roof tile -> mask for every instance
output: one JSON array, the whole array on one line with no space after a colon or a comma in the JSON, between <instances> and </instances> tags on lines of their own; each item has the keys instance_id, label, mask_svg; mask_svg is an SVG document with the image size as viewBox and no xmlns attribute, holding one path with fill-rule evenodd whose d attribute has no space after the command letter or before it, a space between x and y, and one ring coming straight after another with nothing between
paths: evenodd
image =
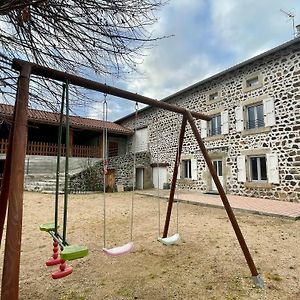
<instances>
[{"instance_id":1,"label":"roof tile","mask_svg":"<svg viewBox=\"0 0 300 300\"><path fill-rule=\"evenodd\" d=\"M69 121L70 119L70 126L78 128L87 129L93 129L97 131L101 131L106 128L108 129L108 132L127 135L132 135L133 131L118 124L111 122L105 122L101 120L79 117L81 116L70 116ZM52 112L33 109L29 109L28 113L28 117L30 121L35 121L35 122L51 124L59 124L59 118L60 114ZM7 117L12 117L13 113L14 106L5 104L0 104L0 114Z\"/></svg>"}]
</instances>

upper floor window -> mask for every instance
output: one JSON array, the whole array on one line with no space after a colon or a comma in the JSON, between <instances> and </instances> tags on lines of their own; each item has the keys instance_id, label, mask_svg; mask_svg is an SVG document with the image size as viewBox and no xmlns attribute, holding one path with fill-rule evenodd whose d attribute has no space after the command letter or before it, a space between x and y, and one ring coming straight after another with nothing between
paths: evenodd
<instances>
[{"instance_id":1,"label":"upper floor window","mask_svg":"<svg viewBox=\"0 0 300 300\"><path fill-rule=\"evenodd\" d=\"M220 91L221 90L213 89L209 91L206 96L206 100L207 104L210 104L215 103L221 100L220 95Z\"/></svg>"},{"instance_id":2,"label":"upper floor window","mask_svg":"<svg viewBox=\"0 0 300 300\"><path fill-rule=\"evenodd\" d=\"M108 150L108 157L118 156L118 142L113 141L109 141Z\"/></svg>"},{"instance_id":3,"label":"upper floor window","mask_svg":"<svg viewBox=\"0 0 300 300\"><path fill-rule=\"evenodd\" d=\"M246 101L245 105L242 105L235 108L235 122L236 129L239 133L245 130L248 130L265 127L273 126L276 124L275 111L275 107L273 98L267 98L262 101L251 101Z\"/></svg>"},{"instance_id":4,"label":"upper floor window","mask_svg":"<svg viewBox=\"0 0 300 300\"><path fill-rule=\"evenodd\" d=\"M221 114L219 114L214 116L213 116L210 122L209 130L209 134L210 136L217 135L221 134Z\"/></svg>"},{"instance_id":5,"label":"upper floor window","mask_svg":"<svg viewBox=\"0 0 300 300\"><path fill-rule=\"evenodd\" d=\"M228 111L221 111L223 112L217 114L213 116L211 120L208 122L204 120L201 120L201 137L204 138L208 136L212 136L224 134L228 134L229 132L229 118Z\"/></svg>"},{"instance_id":6,"label":"upper floor window","mask_svg":"<svg viewBox=\"0 0 300 300\"><path fill-rule=\"evenodd\" d=\"M144 152L148 151L148 129L146 126L145 128L137 129L135 132L134 138L133 139L133 143L135 152Z\"/></svg>"},{"instance_id":7,"label":"upper floor window","mask_svg":"<svg viewBox=\"0 0 300 300\"><path fill-rule=\"evenodd\" d=\"M259 83L259 77L257 76L253 76L255 77L252 77L246 80L246 87L250 87L257 86Z\"/></svg>"},{"instance_id":8,"label":"upper floor window","mask_svg":"<svg viewBox=\"0 0 300 300\"><path fill-rule=\"evenodd\" d=\"M244 78L243 83L243 92L248 92L262 87L263 85L263 77L261 73L257 72L253 74L251 74L249 75Z\"/></svg>"},{"instance_id":9,"label":"upper floor window","mask_svg":"<svg viewBox=\"0 0 300 300\"><path fill-rule=\"evenodd\" d=\"M261 103L258 104L250 106L247 107L247 129L251 129L255 128L264 127L264 113L263 104Z\"/></svg>"},{"instance_id":10,"label":"upper floor window","mask_svg":"<svg viewBox=\"0 0 300 300\"><path fill-rule=\"evenodd\" d=\"M218 92L214 92L214 93L209 94L209 101L214 101L218 99Z\"/></svg>"}]
</instances>

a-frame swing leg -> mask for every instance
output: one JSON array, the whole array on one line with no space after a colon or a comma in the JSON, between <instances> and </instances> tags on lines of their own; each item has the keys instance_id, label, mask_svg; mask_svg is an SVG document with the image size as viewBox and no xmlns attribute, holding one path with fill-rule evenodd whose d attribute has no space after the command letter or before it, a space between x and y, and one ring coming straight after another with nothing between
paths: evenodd
<instances>
[{"instance_id":1,"label":"a-frame swing leg","mask_svg":"<svg viewBox=\"0 0 300 300\"><path fill-rule=\"evenodd\" d=\"M206 149L192 116L189 111L186 111L186 116L189 122L195 137L197 141L203 155L212 177L218 190L220 196L223 203L228 216L232 225L241 248L243 252L248 265L251 272L254 283L261 288L265 287L263 281L259 275L253 260L246 243L237 221L234 213L231 207L225 192L221 183L216 173L211 160Z\"/></svg>"},{"instance_id":2,"label":"a-frame swing leg","mask_svg":"<svg viewBox=\"0 0 300 300\"><path fill-rule=\"evenodd\" d=\"M2 280L1 299L6 299L17 300L19 295L19 276L20 264L21 242L22 226L23 204L24 172L24 168L26 152L27 134L27 119L29 88L29 80L31 69L30 65L26 65L22 68L18 83L17 95L15 104L16 108L15 120L12 140L11 167L9 194L8 212L7 217L7 226L5 246Z\"/></svg>"},{"instance_id":3,"label":"a-frame swing leg","mask_svg":"<svg viewBox=\"0 0 300 300\"><path fill-rule=\"evenodd\" d=\"M178 172L178 167L179 167L183 143L185 130L187 122L187 119L185 115L183 115L179 139L179 143L175 161L172 180L169 198L168 203L166 218L164 227L163 238L166 238L168 234L169 225L171 216L174 199L176 184Z\"/></svg>"}]
</instances>

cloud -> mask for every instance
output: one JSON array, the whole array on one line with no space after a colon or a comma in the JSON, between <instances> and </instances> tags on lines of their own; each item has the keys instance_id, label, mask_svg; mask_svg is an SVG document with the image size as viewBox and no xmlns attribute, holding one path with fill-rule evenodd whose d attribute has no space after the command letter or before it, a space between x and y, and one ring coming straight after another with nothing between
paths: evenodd
<instances>
[{"instance_id":1,"label":"cloud","mask_svg":"<svg viewBox=\"0 0 300 300\"><path fill-rule=\"evenodd\" d=\"M124 89L157 99L161 99L203 79L215 74L244 60L250 58L285 42L293 38L292 26L284 14L280 12L280 8L295 12L296 16L295 23L300 23L297 13L300 9L300 4L298 0L286 0L283 7L282 1L276 0L253 1L249 0L228 0L224 1L214 0L207 1L201 0L194 0L188 1L174 0L160 10L158 23L153 27L154 34L160 36L170 35L174 36L157 42L157 46L145 52L143 63L137 66L139 73L134 76L123 81L114 82L119 86ZM126 115L128 111L133 112L133 109L121 100L117 100L112 113L112 120Z\"/></svg>"}]
</instances>

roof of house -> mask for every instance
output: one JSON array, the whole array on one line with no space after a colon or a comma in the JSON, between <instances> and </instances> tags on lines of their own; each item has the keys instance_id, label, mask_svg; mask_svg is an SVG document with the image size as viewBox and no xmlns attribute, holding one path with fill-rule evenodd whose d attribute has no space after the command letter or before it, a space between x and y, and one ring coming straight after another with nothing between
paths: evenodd
<instances>
[{"instance_id":1,"label":"roof of house","mask_svg":"<svg viewBox=\"0 0 300 300\"><path fill-rule=\"evenodd\" d=\"M76 128L93 130L97 131L101 131L106 128L108 129L108 132L112 133L125 135L129 135L133 134L133 131L118 124L111 122L105 122L101 120L79 117L81 116L70 116L69 119L71 127ZM29 121L34 122L53 125L58 125L59 123L60 114L58 113L52 112L33 109L28 109L28 115ZM0 104L0 116L7 117L11 118L13 114L14 106L6 104Z\"/></svg>"},{"instance_id":2,"label":"roof of house","mask_svg":"<svg viewBox=\"0 0 300 300\"><path fill-rule=\"evenodd\" d=\"M172 94L160 100L166 102L173 98L190 90L218 78L252 63L267 56L275 53L291 46L297 45L298 47L300 44L300 37L297 37L287 42L269 50L251 58L233 66L218 73L210 77L206 78ZM128 118L132 117L136 114L135 113L131 113L131 114L125 116L115 121L116 123L120 123ZM147 106L139 110L139 112L142 112L150 108L151 108L151 106Z\"/></svg>"}]
</instances>

